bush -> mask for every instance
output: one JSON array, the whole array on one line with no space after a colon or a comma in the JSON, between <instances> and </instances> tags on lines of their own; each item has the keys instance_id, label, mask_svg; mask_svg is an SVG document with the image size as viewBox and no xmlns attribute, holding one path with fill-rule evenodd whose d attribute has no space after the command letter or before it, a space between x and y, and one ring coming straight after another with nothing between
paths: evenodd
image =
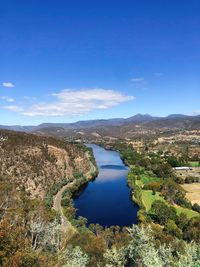
<instances>
[{"instance_id":1,"label":"bush","mask_svg":"<svg viewBox=\"0 0 200 267\"><path fill-rule=\"evenodd\" d=\"M192 208L195 212L196 211L200 213L200 204L199 206L196 202L195 204L193 204Z\"/></svg>"},{"instance_id":2,"label":"bush","mask_svg":"<svg viewBox=\"0 0 200 267\"><path fill-rule=\"evenodd\" d=\"M69 180L68 178L63 178L63 179L54 184L50 189L44 200L45 200L45 202L48 207L52 207L53 205L53 196L56 195L59 190L64 186L68 184Z\"/></svg>"},{"instance_id":3,"label":"bush","mask_svg":"<svg viewBox=\"0 0 200 267\"><path fill-rule=\"evenodd\" d=\"M168 234L173 235L171 236L176 236L178 238L182 238L182 232L180 228L178 227L174 221L170 219L167 223L164 228L164 231Z\"/></svg>"}]
</instances>

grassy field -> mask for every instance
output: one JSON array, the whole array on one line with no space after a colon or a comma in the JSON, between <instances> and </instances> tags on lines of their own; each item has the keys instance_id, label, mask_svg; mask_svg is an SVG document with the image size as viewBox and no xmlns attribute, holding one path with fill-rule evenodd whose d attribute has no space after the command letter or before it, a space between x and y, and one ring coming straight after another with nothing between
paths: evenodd
<instances>
[{"instance_id":1,"label":"grassy field","mask_svg":"<svg viewBox=\"0 0 200 267\"><path fill-rule=\"evenodd\" d=\"M162 196L161 197L157 191L155 195L152 194L152 190L142 190L142 201L144 205L147 212L150 210L152 205L155 200L159 200L163 201L168 205L169 205L165 199ZM184 213L190 218L194 217L199 216L199 213L196 212L192 210L178 206L174 206L177 212L177 214Z\"/></svg>"},{"instance_id":2,"label":"grassy field","mask_svg":"<svg viewBox=\"0 0 200 267\"><path fill-rule=\"evenodd\" d=\"M185 208L178 206L174 206L176 209L178 215L181 213L185 213L186 214L188 218L192 218L200 215L199 214L199 213L196 212L190 209Z\"/></svg>"},{"instance_id":3,"label":"grassy field","mask_svg":"<svg viewBox=\"0 0 200 267\"><path fill-rule=\"evenodd\" d=\"M199 167L199 162L197 161L190 161L189 164L191 167Z\"/></svg>"},{"instance_id":4,"label":"grassy field","mask_svg":"<svg viewBox=\"0 0 200 267\"><path fill-rule=\"evenodd\" d=\"M152 182L162 182L162 179L156 177L152 175L148 172L146 171L142 174L140 174L140 179L135 181L135 184L141 188L142 196L141 196L143 204L147 212L150 210L152 205L155 200L159 200L164 202L168 205L170 205L157 191L155 195L152 194L152 190L142 190L142 187ZM173 207L176 209L177 213L177 214L184 213L190 218L198 216L200 214L192 210L175 205ZM194 170L188 171L183 174L185 175L189 175L191 171L193 174L195 169L195 175L197 171L198 172L199 172L199 168L195 168ZM199 186L197 190L198 192L198 197L200 192L200 191L198 191L200 188Z\"/></svg>"},{"instance_id":5,"label":"grassy field","mask_svg":"<svg viewBox=\"0 0 200 267\"><path fill-rule=\"evenodd\" d=\"M140 180L136 180L136 185L141 186L142 188L142 186L152 182L159 182L160 180L159 178L152 176L148 173L147 172L141 175L140 176Z\"/></svg>"},{"instance_id":6,"label":"grassy field","mask_svg":"<svg viewBox=\"0 0 200 267\"><path fill-rule=\"evenodd\" d=\"M158 200L165 201L163 197L160 196L158 192L157 191L155 195L152 194L152 190L142 190L142 201L144 205L147 212L150 210L152 205L155 200Z\"/></svg>"}]
</instances>

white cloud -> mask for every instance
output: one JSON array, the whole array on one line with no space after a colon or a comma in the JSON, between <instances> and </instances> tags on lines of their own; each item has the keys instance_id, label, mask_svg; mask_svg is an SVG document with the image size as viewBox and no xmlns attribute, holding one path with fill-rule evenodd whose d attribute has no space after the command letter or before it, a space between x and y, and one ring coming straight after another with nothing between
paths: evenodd
<instances>
[{"instance_id":1,"label":"white cloud","mask_svg":"<svg viewBox=\"0 0 200 267\"><path fill-rule=\"evenodd\" d=\"M0 98L8 102L15 102L15 99L7 96L3 96Z\"/></svg>"},{"instance_id":2,"label":"white cloud","mask_svg":"<svg viewBox=\"0 0 200 267\"><path fill-rule=\"evenodd\" d=\"M68 116L81 115L89 112L93 110L102 109L108 109L115 106L127 101L134 100L134 96L128 96L116 91L103 89L101 88L89 89L84 89L79 90L67 89L61 91L61 92L50 95L56 98L55 102L44 102L32 105L31 107L26 108L21 108L20 112L25 115L30 116L43 116L47 117L52 116ZM17 108L13 108L13 111L18 111Z\"/></svg>"},{"instance_id":3,"label":"white cloud","mask_svg":"<svg viewBox=\"0 0 200 267\"><path fill-rule=\"evenodd\" d=\"M23 108L15 105L9 105L7 106L3 106L2 108L12 111L16 112L20 112L24 111Z\"/></svg>"},{"instance_id":4,"label":"white cloud","mask_svg":"<svg viewBox=\"0 0 200 267\"><path fill-rule=\"evenodd\" d=\"M2 86L8 88L12 88L16 86L11 82L4 82L3 81Z\"/></svg>"},{"instance_id":5,"label":"white cloud","mask_svg":"<svg viewBox=\"0 0 200 267\"><path fill-rule=\"evenodd\" d=\"M142 77L135 77L131 79L131 81L137 83L141 83L145 81L146 80Z\"/></svg>"}]
</instances>

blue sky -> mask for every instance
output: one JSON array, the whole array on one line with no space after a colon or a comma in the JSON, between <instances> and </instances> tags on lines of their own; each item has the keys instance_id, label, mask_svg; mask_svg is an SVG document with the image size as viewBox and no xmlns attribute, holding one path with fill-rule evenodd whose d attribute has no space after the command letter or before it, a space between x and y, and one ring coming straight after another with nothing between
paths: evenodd
<instances>
[{"instance_id":1,"label":"blue sky","mask_svg":"<svg viewBox=\"0 0 200 267\"><path fill-rule=\"evenodd\" d=\"M200 0L170 0L166 1L156 0L72 0L0 0L0 124L38 124L44 122L69 122L90 119L120 117L128 117L138 113L147 113L159 116L163 116L173 113L200 114Z\"/></svg>"}]
</instances>

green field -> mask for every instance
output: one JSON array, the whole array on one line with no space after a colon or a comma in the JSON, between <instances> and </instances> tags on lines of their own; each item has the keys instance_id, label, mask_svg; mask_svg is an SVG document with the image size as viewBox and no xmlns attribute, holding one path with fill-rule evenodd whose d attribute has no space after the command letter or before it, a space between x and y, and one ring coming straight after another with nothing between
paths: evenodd
<instances>
[{"instance_id":1,"label":"green field","mask_svg":"<svg viewBox=\"0 0 200 267\"><path fill-rule=\"evenodd\" d=\"M199 162L197 161L190 161L189 164L191 167L199 167Z\"/></svg>"},{"instance_id":2,"label":"green field","mask_svg":"<svg viewBox=\"0 0 200 267\"><path fill-rule=\"evenodd\" d=\"M152 205L155 200L160 200L165 202L164 198L160 196L158 192L157 191L155 195L152 194L152 190L142 190L142 201L144 205L147 212L149 212L149 209L150 211Z\"/></svg>"},{"instance_id":3,"label":"green field","mask_svg":"<svg viewBox=\"0 0 200 267\"><path fill-rule=\"evenodd\" d=\"M191 218L199 216L199 212L198 214L197 212L190 209L184 208L179 206L175 206L178 216L180 213L185 213L189 219L190 218Z\"/></svg>"},{"instance_id":4,"label":"green field","mask_svg":"<svg viewBox=\"0 0 200 267\"><path fill-rule=\"evenodd\" d=\"M145 174L140 175L140 180L136 180L136 185L140 186L141 187L144 185L148 184L152 182L160 182L161 179L156 177L152 176L146 172L147 173L143 173Z\"/></svg>"},{"instance_id":5,"label":"green field","mask_svg":"<svg viewBox=\"0 0 200 267\"><path fill-rule=\"evenodd\" d=\"M155 200L159 200L163 201L168 205L170 205L162 196L161 197L157 191L155 195L152 194L152 190L142 190L142 201L144 205L147 212L150 210L152 205ZM177 212L177 214L184 213L190 218L194 217L199 216L199 213L196 212L192 210L178 206L174 206Z\"/></svg>"}]
</instances>

